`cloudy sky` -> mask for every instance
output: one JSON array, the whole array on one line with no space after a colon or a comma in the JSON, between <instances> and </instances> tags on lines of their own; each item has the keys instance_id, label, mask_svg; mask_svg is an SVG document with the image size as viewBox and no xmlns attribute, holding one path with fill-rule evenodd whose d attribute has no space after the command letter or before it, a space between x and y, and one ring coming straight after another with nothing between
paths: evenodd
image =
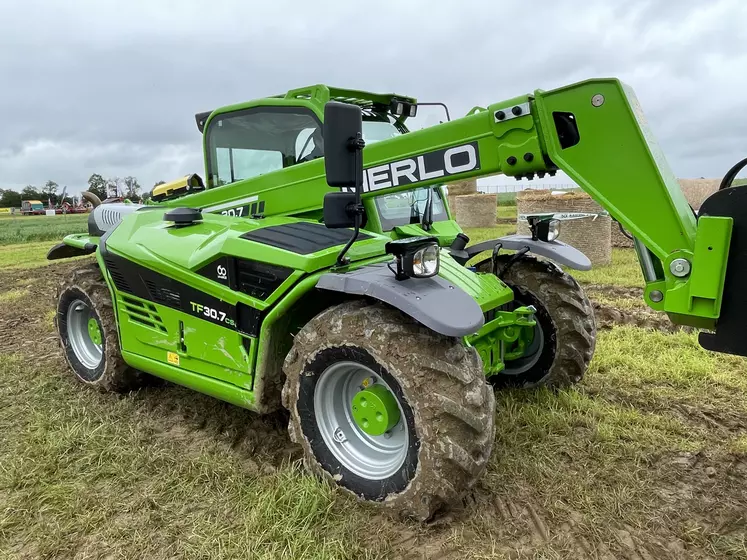
<instances>
[{"instance_id":1,"label":"cloudy sky","mask_svg":"<svg viewBox=\"0 0 747 560\"><path fill-rule=\"evenodd\" d=\"M401 93L448 103L454 115L540 88L548 89L589 77L617 76L633 86L674 172L681 177L719 177L737 160L747 156L747 3L742 0L587 0L495 1L380 0L368 3L335 1L167 0L0 0L0 111L0 189L53 180L77 193L94 171L105 176L135 175L145 187L192 172L203 174L200 137L192 116L197 112L314 83Z\"/></svg>"}]
</instances>

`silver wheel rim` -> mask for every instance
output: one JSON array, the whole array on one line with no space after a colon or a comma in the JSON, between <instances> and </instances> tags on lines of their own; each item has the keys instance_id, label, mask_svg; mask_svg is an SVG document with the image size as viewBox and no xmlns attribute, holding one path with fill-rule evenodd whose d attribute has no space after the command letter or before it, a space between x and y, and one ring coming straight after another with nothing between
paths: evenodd
<instances>
[{"instance_id":1,"label":"silver wheel rim","mask_svg":"<svg viewBox=\"0 0 747 560\"><path fill-rule=\"evenodd\" d=\"M102 345L94 343L89 334L88 329L88 320L94 317L91 309L86 303L81 300L74 300L68 308L67 319L67 334L70 345L76 357L84 367L93 370L101 363L103 352Z\"/></svg>"},{"instance_id":2,"label":"silver wheel rim","mask_svg":"<svg viewBox=\"0 0 747 560\"><path fill-rule=\"evenodd\" d=\"M327 447L344 467L360 477L371 480L382 480L396 474L404 463L408 452L409 435L405 417L401 404L397 402L400 412L400 421L388 433L378 436L373 436L365 433L356 425L351 412L351 403L354 395L362 389L365 380L373 378L376 384L382 385L391 391L391 387L379 376L366 366L356 362L347 361L335 363L322 372L316 386L314 398L315 419L320 433Z\"/></svg>"},{"instance_id":3,"label":"silver wheel rim","mask_svg":"<svg viewBox=\"0 0 747 560\"><path fill-rule=\"evenodd\" d=\"M534 336L533 340L522 357L515 360L506 361L504 369L502 373L506 375L519 375L529 370L539 361L544 345L544 334L538 320L535 315L536 324L534 330Z\"/></svg>"}]
</instances>

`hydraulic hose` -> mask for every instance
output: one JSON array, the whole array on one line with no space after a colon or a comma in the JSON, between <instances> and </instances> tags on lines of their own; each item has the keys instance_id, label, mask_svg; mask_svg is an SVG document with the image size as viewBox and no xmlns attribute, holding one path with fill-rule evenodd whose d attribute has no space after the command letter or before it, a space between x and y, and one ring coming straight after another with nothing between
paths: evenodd
<instances>
[{"instance_id":1,"label":"hydraulic hose","mask_svg":"<svg viewBox=\"0 0 747 560\"><path fill-rule=\"evenodd\" d=\"M731 187L732 184L737 175L747 164L747 157L733 166L727 173L722 180L718 190L721 190Z\"/></svg>"}]
</instances>

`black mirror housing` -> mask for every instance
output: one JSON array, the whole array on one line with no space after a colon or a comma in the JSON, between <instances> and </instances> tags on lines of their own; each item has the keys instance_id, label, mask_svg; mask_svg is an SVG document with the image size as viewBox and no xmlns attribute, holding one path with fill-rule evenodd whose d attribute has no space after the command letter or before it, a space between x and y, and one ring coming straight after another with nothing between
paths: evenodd
<instances>
[{"instance_id":1,"label":"black mirror housing","mask_svg":"<svg viewBox=\"0 0 747 560\"><path fill-rule=\"evenodd\" d=\"M358 156L358 151L363 147L355 142L362 142L362 115L360 107L346 103L330 102L325 105L323 130L325 151L325 171L328 186L353 189L358 185L362 184L363 178L362 160Z\"/></svg>"},{"instance_id":2,"label":"black mirror housing","mask_svg":"<svg viewBox=\"0 0 747 560\"><path fill-rule=\"evenodd\" d=\"M355 226L356 215L355 211L356 197L354 192L331 192L325 194L323 205L323 220L327 228L335 229L338 228L349 228Z\"/></svg>"}]
</instances>

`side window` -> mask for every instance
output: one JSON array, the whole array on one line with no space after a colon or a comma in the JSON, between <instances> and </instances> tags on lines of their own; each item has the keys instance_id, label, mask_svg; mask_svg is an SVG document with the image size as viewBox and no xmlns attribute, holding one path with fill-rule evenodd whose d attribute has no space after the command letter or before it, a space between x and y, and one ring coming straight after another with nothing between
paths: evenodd
<instances>
[{"instance_id":1,"label":"side window","mask_svg":"<svg viewBox=\"0 0 747 560\"><path fill-rule=\"evenodd\" d=\"M281 152L273 151L233 148L219 148L216 151L217 171L220 184L225 184L253 177L279 169L283 168L283 158Z\"/></svg>"},{"instance_id":2,"label":"side window","mask_svg":"<svg viewBox=\"0 0 747 560\"><path fill-rule=\"evenodd\" d=\"M208 159L210 186L215 187L254 177L323 156L323 148L321 138L321 124L310 110L297 107L258 107L219 115L212 120L206 132L209 154Z\"/></svg>"}]
</instances>

